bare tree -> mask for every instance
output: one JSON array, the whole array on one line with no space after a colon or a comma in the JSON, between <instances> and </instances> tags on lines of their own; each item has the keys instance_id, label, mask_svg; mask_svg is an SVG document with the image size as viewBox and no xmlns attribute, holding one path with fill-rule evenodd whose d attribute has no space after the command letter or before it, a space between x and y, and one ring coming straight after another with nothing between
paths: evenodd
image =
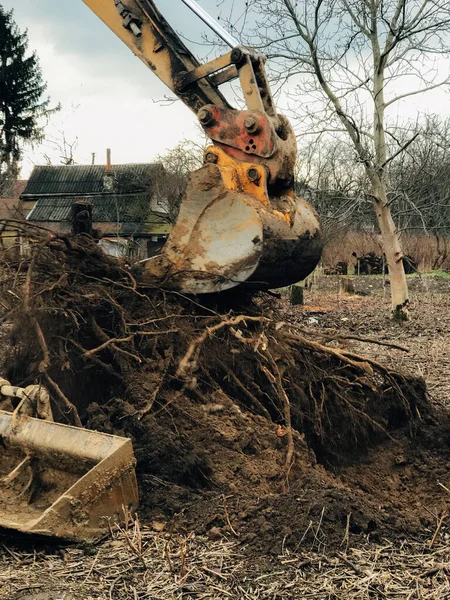
<instances>
[{"instance_id":1,"label":"bare tree","mask_svg":"<svg viewBox=\"0 0 450 600\"><path fill-rule=\"evenodd\" d=\"M122 193L139 196L142 200L134 204L134 216L138 224L153 214L169 223L174 224L178 215L180 203L185 190L190 173L202 166L205 144L185 140L178 143L175 147L164 154L157 156L150 165L130 165L125 169L114 169L112 175L111 192ZM126 210L129 214L132 209L129 205ZM117 214L117 221L121 220Z\"/></svg>"},{"instance_id":2,"label":"bare tree","mask_svg":"<svg viewBox=\"0 0 450 600\"><path fill-rule=\"evenodd\" d=\"M393 200L393 215L396 220L400 234L411 231L433 236L436 243L436 254L432 267L440 269L450 254L450 119L443 120L435 115L429 115L417 129L418 136L405 152L398 156L392 163L390 170L390 177Z\"/></svg>"},{"instance_id":3,"label":"bare tree","mask_svg":"<svg viewBox=\"0 0 450 600\"><path fill-rule=\"evenodd\" d=\"M67 138L64 130L57 130L58 136L47 135L45 139L46 144L51 150L53 154L58 153L58 159L60 164L65 165L74 165L75 161L74 154L79 144L78 136L76 136L74 140L70 142ZM51 155L47 153L42 154L47 165L53 165Z\"/></svg>"},{"instance_id":4,"label":"bare tree","mask_svg":"<svg viewBox=\"0 0 450 600\"><path fill-rule=\"evenodd\" d=\"M203 156L206 145L192 141L184 140L166 153L156 157L156 162L160 163L164 168L160 177L156 177L153 181L154 191L156 195L160 198L159 202L162 203L168 216L168 220L172 223L175 223L179 210L180 202L185 191L189 174L203 165Z\"/></svg>"},{"instance_id":5,"label":"bare tree","mask_svg":"<svg viewBox=\"0 0 450 600\"><path fill-rule=\"evenodd\" d=\"M400 239L391 214L390 199L389 164L413 142L415 134L400 143L397 133L400 125L396 108L412 97L449 84L448 62L441 66L443 60L449 60L449 45L450 17L447 0L255 0L247 5L245 17L249 26L255 23L254 33L247 41L264 51L275 65L272 75L281 85L288 80L295 84L295 93L290 97L298 102L295 106L305 133L343 135L348 139L365 171L370 187L368 191L372 199L390 272L393 316L402 319L408 317L408 289L403 267ZM240 14L240 28L244 19Z\"/></svg>"},{"instance_id":6,"label":"bare tree","mask_svg":"<svg viewBox=\"0 0 450 600\"><path fill-rule=\"evenodd\" d=\"M372 201L365 195L369 184L364 169L358 161L354 151L346 141L331 139L316 138L307 143L303 143L299 150L296 177L296 195L306 198L320 214L323 232L323 239L325 245L349 231L354 231L360 229L373 230L374 222L374 215L371 207Z\"/></svg>"}]
</instances>

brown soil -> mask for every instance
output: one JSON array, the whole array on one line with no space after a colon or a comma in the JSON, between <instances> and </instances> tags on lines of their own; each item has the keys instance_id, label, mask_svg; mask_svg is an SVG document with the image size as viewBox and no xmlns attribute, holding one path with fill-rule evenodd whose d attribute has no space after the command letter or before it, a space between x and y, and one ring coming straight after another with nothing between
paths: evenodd
<instances>
[{"instance_id":1,"label":"brown soil","mask_svg":"<svg viewBox=\"0 0 450 600\"><path fill-rule=\"evenodd\" d=\"M348 340L341 340L340 346L371 357L399 370L423 377L431 394L436 402L447 404L450 398L450 278L416 276L408 279L410 294L410 320L404 323L394 323L390 317L390 289L388 284L384 289L381 277L352 277L357 294L368 294L348 296L339 295L339 277L322 277L313 290L305 293L305 303L318 305L316 313L301 307L289 307L288 314L283 311L283 317L308 328L313 336L319 333L335 335L337 331L349 335L367 336L389 343L398 343L410 349L407 353L385 347ZM317 321L310 325L311 318Z\"/></svg>"},{"instance_id":2,"label":"brown soil","mask_svg":"<svg viewBox=\"0 0 450 600\"><path fill-rule=\"evenodd\" d=\"M134 443L141 497L140 519L145 523L164 522L167 531L203 534L213 540L228 538L244 545L247 555L268 560L284 551L337 549L368 540L430 539L436 527L436 518L448 504L450 484L450 442L447 411L430 403L422 379L393 370L400 351L348 340L327 341L329 350L323 346L324 335L335 339L344 333L374 336L383 341L416 342L419 324L394 325L375 308L375 298L336 299L333 295L305 298L314 309L288 308L283 299L254 298L245 304L227 296L227 310L217 304L202 306L159 289L141 290L122 268L82 245L66 248L60 240L52 241L28 267L15 290L26 305L34 297L33 308L16 307L14 336L15 355L7 361L8 375L17 384L49 377L76 406L87 427L129 436ZM55 414L65 415L61 397L53 397ZM361 343L371 362L350 353ZM293 460L286 463L292 433ZM130 334L130 323L139 323L139 333ZM46 343L35 336L37 321ZM388 369L375 361L387 355ZM290 405L288 416L284 393Z\"/></svg>"},{"instance_id":3,"label":"brown soil","mask_svg":"<svg viewBox=\"0 0 450 600\"><path fill-rule=\"evenodd\" d=\"M347 530L351 540L394 538L430 536L435 526L435 512L440 513L448 502L448 493L435 482L440 481L450 487L448 464L450 457L448 418L443 414L438 421L426 415L413 433L408 427L390 430L392 437L371 449L355 447L354 454L328 456L322 463L303 435L295 432L296 458L286 483L281 477L286 449L286 438L280 435L279 426L262 417L243 411L229 396L221 395L206 403L193 402L187 397L177 398L166 412L135 422L131 405L116 402L105 410L93 405L90 426L122 433L133 439L136 452L142 503L140 513L145 522L156 520L170 521L175 531L195 531L213 538L231 536L249 544L249 551L259 556L281 553L282 547L299 548L340 548Z\"/></svg>"}]
</instances>

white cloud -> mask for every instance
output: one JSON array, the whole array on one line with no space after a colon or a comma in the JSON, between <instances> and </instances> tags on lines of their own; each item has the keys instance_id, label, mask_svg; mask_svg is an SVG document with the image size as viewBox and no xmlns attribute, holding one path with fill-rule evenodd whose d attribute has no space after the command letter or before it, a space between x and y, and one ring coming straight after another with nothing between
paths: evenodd
<instances>
[{"instance_id":1,"label":"white cloud","mask_svg":"<svg viewBox=\"0 0 450 600\"><path fill-rule=\"evenodd\" d=\"M65 25L60 12L53 14L39 12L36 5L28 0L20 0L15 7L15 18L20 28L28 27L30 48L37 51L49 94L54 105L60 102L65 110L52 117L46 129L47 141L25 150L21 177L28 176L34 164L43 164L45 154L54 162L58 163L60 153L53 141L62 138L62 130L70 143L79 138L74 160L80 163L90 162L92 152L96 153L96 162L104 162L107 146L112 149L113 162L146 162L175 145L182 139L196 139L200 137L195 115L179 101L168 105L160 102L171 92L89 11L68 11ZM47 7L56 4L56 0L44 0ZM78 42L78 47L74 40L74 31ZM25 4L33 10L25 10ZM67 44L63 43L66 32Z\"/></svg>"},{"instance_id":2,"label":"white cloud","mask_svg":"<svg viewBox=\"0 0 450 600\"><path fill-rule=\"evenodd\" d=\"M146 162L185 139L197 139L199 135L195 116L180 102L165 107L158 103L168 92L164 85L136 58L80 0L1 0L5 9L14 8L15 19L21 29L28 28L30 48L37 51L53 104L62 103L64 111L54 117L46 133L51 138L61 137L59 131L64 131L70 143L78 136L78 147L75 154L76 161L80 163L90 162L92 152L96 153L96 162L104 162L106 148L111 147L114 162ZM417 113L434 112L450 115L449 95L443 90L437 90L421 96L414 96L392 107L392 117L406 117L414 119ZM203 28L179 0L158 0L157 5L170 22L193 40L200 41ZM24 156L22 176L26 177L34 164L42 163L45 152L57 163L59 152L45 141L41 147L27 148ZM202 0L201 4L216 17L223 11L229 10L231 3L220 3L217 9L217 0ZM280 108L287 108L290 103L285 92L294 89L296 82L294 78L277 98ZM408 90L408 81L402 81L400 91ZM204 52L204 48L190 44L193 48ZM296 110L301 115L301 106L296 106Z\"/></svg>"}]
</instances>

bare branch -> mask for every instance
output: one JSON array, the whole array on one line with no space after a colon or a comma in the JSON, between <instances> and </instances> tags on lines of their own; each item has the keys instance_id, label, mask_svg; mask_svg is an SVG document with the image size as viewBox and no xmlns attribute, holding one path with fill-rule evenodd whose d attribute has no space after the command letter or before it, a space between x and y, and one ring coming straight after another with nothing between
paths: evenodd
<instances>
[{"instance_id":1,"label":"bare branch","mask_svg":"<svg viewBox=\"0 0 450 600\"><path fill-rule=\"evenodd\" d=\"M450 76L436 84L431 85L426 87L399 95L393 98L384 104L385 108L393 104L398 101L415 95L422 94L437 88L441 87L446 84L450 84Z\"/></svg>"}]
</instances>

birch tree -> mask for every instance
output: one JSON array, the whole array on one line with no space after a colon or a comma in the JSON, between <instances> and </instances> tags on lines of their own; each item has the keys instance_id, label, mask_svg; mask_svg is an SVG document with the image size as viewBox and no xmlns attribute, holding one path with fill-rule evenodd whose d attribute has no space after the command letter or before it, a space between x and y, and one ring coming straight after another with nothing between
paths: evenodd
<instances>
[{"instance_id":1,"label":"birch tree","mask_svg":"<svg viewBox=\"0 0 450 600\"><path fill-rule=\"evenodd\" d=\"M393 317L401 319L408 319L408 288L403 266L400 239L391 212L389 166L415 139L415 133L405 141L396 135L403 122L402 113L410 111L416 96L449 84L450 14L448 0L253 0L239 17L235 14L229 22L235 35L252 27L253 32L246 41L266 54L270 60L272 75L280 85L288 82L290 108L295 108L304 134L346 136L365 171L369 182L367 193L372 199L390 273Z\"/></svg>"}]
</instances>

